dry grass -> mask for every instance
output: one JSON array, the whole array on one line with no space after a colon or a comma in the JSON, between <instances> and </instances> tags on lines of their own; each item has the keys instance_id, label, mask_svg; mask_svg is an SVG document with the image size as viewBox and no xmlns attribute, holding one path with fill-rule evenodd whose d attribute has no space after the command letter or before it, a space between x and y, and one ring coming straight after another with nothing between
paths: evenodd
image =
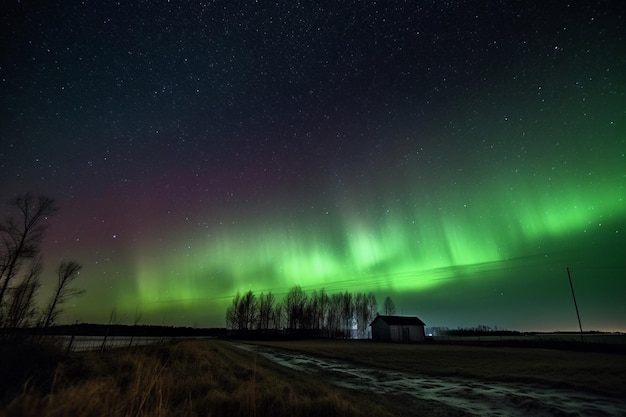
<instances>
[{"instance_id":1,"label":"dry grass","mask_svg":"<svg viewBox=\"0 0 626 417\"><path fill-rule=\"evenodd\" d=\"M265 342L260 344L321 356L334 358L378 368L397 370L410 373L438 376L457 376L488 380L540 383L552 386L573 388L626 397L626 355L590 352L579 352L544 349L442 345L412 345L377 343L369 341L342 341L317 340L311 341Z\"/></svg>"},{"instance_id":2,"label":"dry grass","mask_svg":"<svg viewBox=\"0 0 626 417\"><path fill-rule=\"evenodd\" d=\"M17 352L0 351L0 369L3 373L0 383L0 416L121 416L278 416L331 416L448 415L454 410L429 407L429 403L417 399L369 397L365 394L332 386L317 378L278 366L251 352L238 349L225 342L211 341L191 341L129 349L111 350L102 356L95 352L67 355L43 349L21 349ZM536 382L557 386L566 386L626 396L626 355L531 349L438 345L402 345L352 341L320 341L266 342L262 344L334 358L383 369L399 370L416 374L465 377L488 380Z\"/></svg>"},{"instance_id":3,"label":"dry grass","mask_svg":"<svg viewBox=\"0 0 626 417\"><path fill-rule=\"evenodd\" d=\"M113 350L102 356L92 353L62 357L52 375L32 377L14 398L7 400L0 410L0 415L13 416L137 416L338 416L393 415L388 411L359 393L339 389L271 364L251 352L241 351L225 343L217 341L190 341L128 350Z\"/></svg>"}]
</instances>

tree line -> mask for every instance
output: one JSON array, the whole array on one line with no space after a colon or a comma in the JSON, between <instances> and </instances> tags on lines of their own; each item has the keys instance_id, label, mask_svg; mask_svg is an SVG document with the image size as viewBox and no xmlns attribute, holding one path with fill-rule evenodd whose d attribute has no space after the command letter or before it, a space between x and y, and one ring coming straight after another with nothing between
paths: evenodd
<instances>
[{"instance_id":1,"label":"tree line","mask_svg":"<svg viewBox=\"0 0 626 417\"><path fill-rule=\"evenodd\" d=\"M459 327L455 329L451 329L447 327L431 327L430 330L434 336L496 336L519 335L521 332L498 327L497 325L492 327L487 325L479 325L467 328L463 328Z\"/></svg>"},{"instance_id":2,"label":"tree line","mask_svg":"<svg viewBox=\"0 0 626 417\"><path fill-rule=\"evenodd\" d=\"M11 330L33 326L46 328L54 324L63 311L63 306L70 298L81 295L84 291L71 286L79 276L82 266L74 261L62 261L56 270L57 277L54 290L48 302L40 309L37 305L37 293L41 286L40 280L43 270L41 246L50 217L57 213L58 209L53 198L45 196L34 197L30 194L23 194L9 201L5 207L8 212L0 222L0 329Z\"/></svg>"},{"instance_id":3,"label":"tree line","mask_svg":"<svg viewBox=\"0 0 626 417\"><path fill-rule=\"evenodd\" d=\"M268 330L313 331L328 337L351 337L356 329L356 337L363 338L369 337L369 325L378 313L378 304L375 296L372 292L366 293L358 292L352 293L348 291L329 294L323 288L307 294L299 285L292 286L281 301L271 292L263 293L257 295L251 290L243 294L238 291L226 311L226 325L230 330L241 331L249 331L253 330L264 331ZM383 306L383 314L395 314L395 309L391 298L387 297Z\"/></svg>"}]
</instances>

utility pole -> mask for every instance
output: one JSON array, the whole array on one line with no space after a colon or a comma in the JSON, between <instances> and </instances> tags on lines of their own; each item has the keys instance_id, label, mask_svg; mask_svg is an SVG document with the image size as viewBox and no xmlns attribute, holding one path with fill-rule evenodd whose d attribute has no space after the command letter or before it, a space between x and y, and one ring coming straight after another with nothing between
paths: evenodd
<instances>
[{"instance_id":1,"label":"utility pole","mask_svg":"<svg viewBox=\"0 0 626 417\"><path fill-rule=\"evenodd\" d=\"M570 273L569 267L565 268L567 269L568 277L572 295L575 307L579 326L580 332L581 343L583 343L584 342L583 337L583 331L582 327L578 308L576 300L573 286Z\"/></svg>"}]
</instances>

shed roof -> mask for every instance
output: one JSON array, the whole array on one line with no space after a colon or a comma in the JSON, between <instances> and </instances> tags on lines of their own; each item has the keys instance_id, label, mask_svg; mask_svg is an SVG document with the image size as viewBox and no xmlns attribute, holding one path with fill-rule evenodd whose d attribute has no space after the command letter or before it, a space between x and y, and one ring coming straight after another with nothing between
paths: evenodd
<instances>
[{"instance_id":1,"label":"shed roof","mask_svg":"<svg viewBox=\"0 0 626 417\"><path fill-rule=\"evenodd\" d=\"M370 323L370 327L377 320L381 320L388 325L395 325L410 326L412 325L425 326L425 324L422 320L415 316L387 316L379 315Z\"/></svg>"}]
</instances>

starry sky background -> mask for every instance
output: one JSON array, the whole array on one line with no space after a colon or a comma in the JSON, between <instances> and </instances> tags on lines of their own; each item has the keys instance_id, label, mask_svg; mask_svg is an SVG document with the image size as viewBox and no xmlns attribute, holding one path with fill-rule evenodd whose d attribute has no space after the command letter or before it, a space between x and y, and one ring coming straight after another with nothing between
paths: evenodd
<instances>
[{"instance_id":1,"label":"starry sky background","mask_svg":"<svg viewBox=\"0 0 626 417\"><path fill-rule=\"evenodd\" d=\"M88 291L67 308L63 321L107 322L112 307L131 318L139 310L145 324L223 327L225 310L236 291L273 292L280 296L297 283L308 291L373 291L380 301L391 295L400 314L416 314L431 326L465 327L483 324L521 330L576 330L577 323L565 267L572 271L583 328L626 331L626 98L625 7L622 2L506 1L201 2L161 1L104 2L90 1L4 2L0 33L0 196L4 201L27 191L55 196L61 211L51 220L44 245L45 263L43 298L50 292L57 263L66 258L83 264L79 284Z\"/></svg>"}]
</instances>

